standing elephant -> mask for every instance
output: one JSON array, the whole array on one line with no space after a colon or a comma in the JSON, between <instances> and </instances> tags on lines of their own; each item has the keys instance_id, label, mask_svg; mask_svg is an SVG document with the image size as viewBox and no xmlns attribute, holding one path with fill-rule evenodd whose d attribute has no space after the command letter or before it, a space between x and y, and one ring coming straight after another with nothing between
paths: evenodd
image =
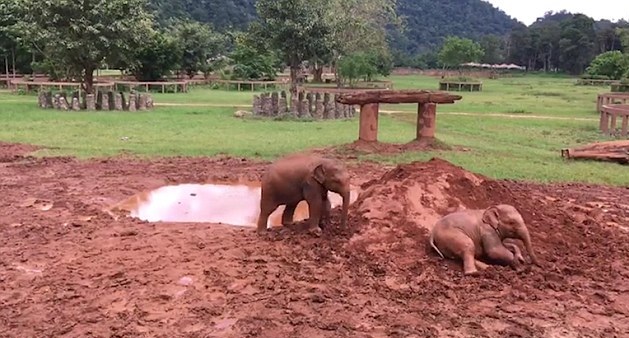
<instances>
[{"instance_id":1,"label":"standing elephant","mask_svg":"<svg viewBox=\"0 0 629 338\"><path fill-rule=\"evenodd\" d=\"M524 263L525 261L517 245L505 242L505 239L518 239L522 240L533 264L540 265L533 251L530 238L529 232L521 215L516 208L510 205L502 204L479 210L467 210L455 212L445 216L436 223L430 234L430 244L439 254L443 258L447 257L453 259L460 258L463 262L464 275L476 274L479 269L485 269L488 265L476 259L484 256L499 263L509 265L516 269L518 263Z\"/></svg>"},{"instance_id":2,"label":"standing elephant","mask_svg":"<svg viewBox=\"0 0 629 338\"><path fill-rule=\"evenodd\" d=\"M320 227L329 216L331 206L328 196L328 190L337 193L342 197L342 211L341 226L346 227L350 198L350 176L344 164L338 161L313 155L298 154L287 156L278 160L272 164L262 178L261 187L260 213L258 218L257 229L258 233L266 232L269 215L281 205L286 205L282 217L282 225L286 226L292 223L295 209L300 201L306 200L309 208L309 230L318 234L322 231Z\"/></svg>"}]
</instances>

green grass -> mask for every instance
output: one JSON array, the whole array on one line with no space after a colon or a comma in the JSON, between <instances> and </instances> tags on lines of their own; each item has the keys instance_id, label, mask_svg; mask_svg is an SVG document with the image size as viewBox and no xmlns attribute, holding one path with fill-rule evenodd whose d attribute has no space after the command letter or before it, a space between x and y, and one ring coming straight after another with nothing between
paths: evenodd
<instances>
[{"instance_id":1,"label":"green grass","mask_svg":"<svg viewBox=\"0 0 629 338\"><path fill-rule=\"evenodd\" d=\"M348 121L324 121L308 122L234 118L232 105L250 105L252 93L214 90L195 86L188 94L155 94L156 103L182 103L205 104L209 106L156 107L152 112L65 112L37 109L35 96L0 93L0 140L40 145L48 147L35 153L40 156L69 155L85 158L129 153L141 156L210 156L223 153L238 156L271 159L283 154L309 148L336 145L352 142L357 138L358 122L356 118ZM441 105L438 110L438 138L448 144L469 148L464 152L409 152L392 156L364 155L359 158L395 163L441 157L468 169L491 177L530 180L543 182L576 181L629 186L629 177L624 166L609 163L564 161L559 154L562 148L604 139L598 132L595 109L596 93L607 89L574 86L574 79L542 76L529 76L495 80L484 80L484 91L479 93L461 93L463 99L454 105ZM411 140L415 133L416 107L412 105L389 105L385 108L403 112L381 115L379 139L384 142L404 143ZM439 79L418 76L392 77L396 88L436 88ZM457 112L474 113L468 116L452 115ZM590 118L594 120L569 120L573 117ZM541 115L555 119L539 119L531 115Z\"/></svg>"}]
</instances>

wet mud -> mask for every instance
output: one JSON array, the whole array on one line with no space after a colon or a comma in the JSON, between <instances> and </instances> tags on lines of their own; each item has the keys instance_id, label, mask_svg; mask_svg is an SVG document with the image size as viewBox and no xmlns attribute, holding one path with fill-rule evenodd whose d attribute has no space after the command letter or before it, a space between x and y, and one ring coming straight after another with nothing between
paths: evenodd
<instances>
[{"instance_id":1,"label":"wet mud","mask_svg":"<svg viewBox=\"0 0 629 338\"><path fill-rule=\"evenodd\" d=\"M490 180L438 159L392 167L349 163L353 182L362 192L351 208L347 229L338 228L339 208L333 212L333 221L318 238L296 229L287 231L277 228L261 239L251 228L208 223L152 223L128 216L128 212L109 207L146 191L179 184L229 183L258 180L267 164L236 158L175 158L144 160L122 157L84 161L68 158L32 158L25 155L31 146L0 144L0 337L508 337L629 337L629 189L574 184L548 185ZM532 241L543 267L529 266L519 273L508 267L493 266L476 277L463 277L459 262L443 260L427 246L427 231L439 216L461 208L483 208L496 203L510 203L518 208L529 225Z\"/></svg>"},{"instance_id":2,"label":"wet mud","mask_svg":"<svg viewBox=\"0 0 629 338\"><path fill-rule=\"evenodd\" d=\"M256 226L260 210L261 187L260 180L251 182L240 182L228 184L182 184L165 186L151 191L142 192L113 205L108 211L126 210L130 216L150 222L199 222L251 227ZM296 207L293 220L300 221L309 218L309 210L306 201L302 201ZM267 227L273 227L281 226L281 219L285 206L280 206L270 215ZM329 191L328 196L332 208L342 205L342 198L339 194ZM359 191L353 188L350 192L350 206L358 196Z\"/></svg>"}]
</instances>

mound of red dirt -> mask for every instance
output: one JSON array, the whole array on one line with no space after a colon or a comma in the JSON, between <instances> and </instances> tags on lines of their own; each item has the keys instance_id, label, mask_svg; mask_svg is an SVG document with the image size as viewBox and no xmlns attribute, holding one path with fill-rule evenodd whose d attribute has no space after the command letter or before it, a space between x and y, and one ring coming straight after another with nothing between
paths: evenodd
<instances>
[{"instance_id":1,"label":"mound of red dirt","mask_svg":"<svg viewBox=\"0 0 629 338\"><path fill-rule=\"evenodd\" d=\"M335 220L319 239L300 232L282 232L271 238L258 238L254 230L213 224L149 223L126 217L116 218L100 210L137 193L169 184L258 179L267 164L238 158L174 158L143 160L123 157L83 161L70 158L27 158L0 162L0 337L76 336L137 337L142 336L173 337L624 337L629 335L629 242L626 226L629 222L629 189L573 184L550 185L490 180L438 159L386 168L372 164L349 165L354 184L362 184L364 192L352 207L348 229L338 228L338 209L334 214ZM444 260L427 248L427 230L439 216L459 208L481 208L498 202L516 205L528 223L537 255L545 267L516 272L507 267L492 267L475 278L462 277L460 263ZM0 154L20 155L13 147L0 144Z\"/></svg>"}]
</instances>

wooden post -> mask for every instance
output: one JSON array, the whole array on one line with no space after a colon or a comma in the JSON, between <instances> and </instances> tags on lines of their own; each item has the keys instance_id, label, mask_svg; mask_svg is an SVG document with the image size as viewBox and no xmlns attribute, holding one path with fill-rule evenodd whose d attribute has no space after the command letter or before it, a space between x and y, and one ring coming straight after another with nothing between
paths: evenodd
<instances>
[{"instance_id":1,"label":"wooden post","mask_svg":"<svg viewBox=\"0 0 629 338\"><path fill-rule=\"evenodd\" d=\"M616 124L617 115L616 113L612 113L611 115L611 119L609 131L609 135L613 135L615 134Z\"/></svg>"},{"instance_id":2,"label":"wooden post","mask_svg":"<svg viewBox=\"0 0 629 338\"><path fill-rule=\"evenodd\" d=\"M434 139L435 135L436 125L436 103L419 103L418 106L418 112L417 123L416 138L417 140L424 139Z\"/></svg>"},{"instance_id":3,"label":"wooden post","mask_svg":"<svg viewBox=\"0 0 629 338\"><path fill-rule=\"evenodd\" d=\"M379 103L370 103L361 105L360 111L359 126L359 140L370 142L377 142L378 123L379 107Z\"/></svg>"},{"instance_id":4,"label":"wooden post","mask_svg":"<svg viewBox=\"0 0 629 338\"><path fill-rule=\"evenodd\" d=\"M599 121L599 130L604 133L607 131L608 121L606 112L602 110L602 105L601 108L599 111L600 116Z\"/></svg>"},{"instance_id":5,"label":"wooden post","mask_svg":"<svg viewBox=\"0 0 629 338\"><path fill-rule=\"evenodd\" d=\"M626 137L628 133L629 115L624 115L622 118L622 128L621 135L624 137Z\"/></svg>"}]
</instances>

